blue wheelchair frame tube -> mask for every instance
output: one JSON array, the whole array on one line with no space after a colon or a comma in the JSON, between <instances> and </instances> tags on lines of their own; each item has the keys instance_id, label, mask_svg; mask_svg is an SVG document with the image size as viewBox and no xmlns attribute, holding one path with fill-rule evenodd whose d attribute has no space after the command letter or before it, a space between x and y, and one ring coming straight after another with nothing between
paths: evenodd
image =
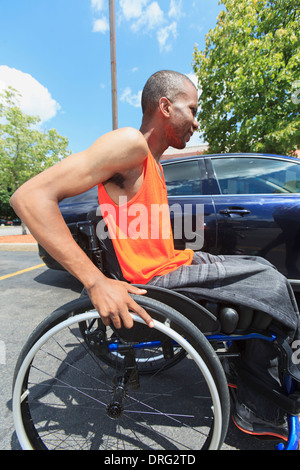
<instances>
[{"instance_id":1,"label":"blue wheelchair frame tube","mask_svg":"<svg viewBox=\"0 0 300 470\"><path fill-rule=\"evenodd\" d=\"M299 450L300 430L299 416L294 416L288 415L289 437L287 443L279 443L276 447L277 450ZM230 343L237 340L260 339L269 342L274 342L276 339L276 335L265 336L260 334L254 333L246 335L235 335L231 336L219 334L205 336L210 341L217 341ZM286 388L287 395L293 393L294 387L294 383L292 378L288 377L285 384Z\"/></svg>"}]
</instances>

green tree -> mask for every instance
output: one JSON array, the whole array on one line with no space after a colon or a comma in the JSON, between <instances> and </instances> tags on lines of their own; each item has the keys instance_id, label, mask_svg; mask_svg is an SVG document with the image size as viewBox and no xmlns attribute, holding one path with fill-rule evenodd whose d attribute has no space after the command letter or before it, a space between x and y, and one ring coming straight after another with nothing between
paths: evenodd
<instances>
[{"instance_id":1,"label":"green tree","mask_svg":"<svg viewBox=\"0 0 300 470\"><path fill-rule=\"evenodd\" d=\"M199 102L199 127L212 152L263 152L287 154L300 147L300 88L299 84L300 72L300 17L299 0L221 0L220 4L224 4L225 8L218 17L216 27L207 34L205 51L200 51L195 47L193 59L193 66L198 79L199 87L202 92Z\"/></svg>"},{"instance_id":2,"label":"green tree","mask_svg":"<svg viewBox=\"0 0 300 470\"><path fill-rule=\"evenodd\" d=\"M10 208L9 199L13 192L26 181L57 162L71 153L68 149L68 139L59 135L55 129L52 129L42 132L39 128L41 121L38 116L32 116L24 114L17 105L19 95L17 91L10 87L0 94L0 215L5 217L10 216L14 216L13 210Z\"/></svg>"}]
</instances>

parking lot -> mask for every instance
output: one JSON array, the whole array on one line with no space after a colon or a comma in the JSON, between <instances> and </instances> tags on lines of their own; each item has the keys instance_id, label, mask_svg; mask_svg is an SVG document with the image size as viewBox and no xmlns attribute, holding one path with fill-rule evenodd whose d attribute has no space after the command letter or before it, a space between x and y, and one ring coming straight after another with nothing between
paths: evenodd
<instances>
[{"instance_id":1,"label":"parking lot","mask_svg":"<svg viewBox=\"0 0 300 470\"><path fill-rule=\"evenodd\" d=\"M1 297L0 320L0 359L1 389L0 398L1 402L0 409L0 450L7 450L20 449L15 435L11 409L11 388L13 372L18 355L27 338L37 324L57 307L77 297L81 289L81 285L69 274L48 270L45 266L41 266L42 262L37 252L15 251L0 251L0 283Z\"/></svg>"},{"instance_id":2,"label":"parking lot","mask_svg":"<svg viewBox=\"0 0 300 470\"><path fill-rule=\"evenodd\" d=\"M11 405L11 388L13 372L18 355L24 343L36 325L56 308L78 297L81 290L81 284L68 273L50 270L44 266L36 251L11 251L12 247L10 251L0 251L0 282L1 298L0 321L0 370L1 374L0 435L0 450L20 450L14 429ZM250 436L246 436L231 425L224 447L226 449L274 449L274 444L259 441Z\"/></svg>"}]
</instances>

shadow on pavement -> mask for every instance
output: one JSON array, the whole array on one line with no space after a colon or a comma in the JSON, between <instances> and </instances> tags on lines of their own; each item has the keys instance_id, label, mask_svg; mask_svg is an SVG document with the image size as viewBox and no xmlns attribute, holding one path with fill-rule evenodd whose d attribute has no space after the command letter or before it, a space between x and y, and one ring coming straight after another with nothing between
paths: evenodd
<instances>
[{"instance_id":1,"label":"shadow on pavement","mask_svg":"<svg viewBox=\"0 0 300 470\"><path fill-rule=\"evenodd\" d=\"M69 273L65 271L58 271L51 269L47 269L47 270L35 277L34 280L38 283L45 285L57 287L64 289L71 290L71 291L81 293L83 287L81 283Z\"/></svg>"}]
</instances>

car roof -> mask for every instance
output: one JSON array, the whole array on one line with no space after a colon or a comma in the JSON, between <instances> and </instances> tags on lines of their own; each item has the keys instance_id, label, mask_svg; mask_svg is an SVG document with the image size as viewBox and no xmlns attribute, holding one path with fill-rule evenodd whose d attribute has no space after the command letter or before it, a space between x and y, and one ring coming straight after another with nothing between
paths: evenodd
<instances>
[{"instance_id":1,"label":"car roof","mask_svg":"<svg viewBox=\"0 0 300 470\"><path fill-rule=\"evenodd\" d=\"M248 153L230 153L208 154L198 154L186 156L177 157L173 157L161 160L162 165L173 162L185 161L193 159L213 158L216 157L232 157L236 156L244 158L244 157L259 158L263 157L272 158L285 159L296 162L296 163L300 164L300 158L283 155L274 154L260 153Z\"/></svg>"}]
</instances>

